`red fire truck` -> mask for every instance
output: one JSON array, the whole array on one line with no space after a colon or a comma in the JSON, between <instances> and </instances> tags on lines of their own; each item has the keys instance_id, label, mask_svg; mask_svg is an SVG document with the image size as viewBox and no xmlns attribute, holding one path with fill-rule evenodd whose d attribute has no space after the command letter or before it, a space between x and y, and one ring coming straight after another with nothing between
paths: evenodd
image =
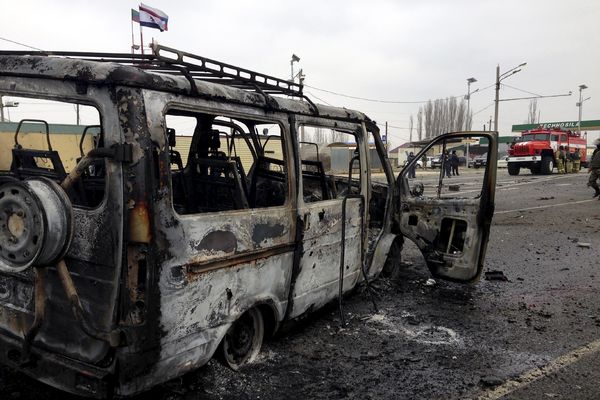
<instances>
[{"instance_id":1,"label":"red fire truck","mask_svg":"<svg viewBox=\"0 0 600 400\"><path fill-rule=\"evenodd\" d=\"M574 153L577 148L579 148L582 166L587 165L586 154L586 146L587 140L585 135L581 135L577 132L565 131L559 128L548 129L540 127L532 130L524 131L521 136L516 138L508 151L507 166L510 175L518 175L521 168L526 168L530 170L532 174L551 174L556 162L554 154L560 146L564 146L569 153Z\"/></svg>"}]
</instances>

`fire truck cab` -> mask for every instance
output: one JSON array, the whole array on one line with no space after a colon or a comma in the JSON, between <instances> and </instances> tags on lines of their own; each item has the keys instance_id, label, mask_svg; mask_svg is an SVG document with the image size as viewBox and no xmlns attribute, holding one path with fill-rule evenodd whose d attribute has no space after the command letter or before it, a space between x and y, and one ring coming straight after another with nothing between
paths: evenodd
<instances>
[{"instance_id":1,"label":"fire truck cab","mask_svg":"<svg viewBox=\"0 0 600 400\"><path fill-rule=\"evenodd\" d=\"M518 175L522 167L530 170L532 174L551 174L556 164L555 154L560 146L564 146L568 154L572 154L578 149L580 150L581 164L586 165L586 135L581 135L577 132L565 131L559 128L553 128L549 129L540 127L540 128L522 132L524 133L512 143L508 152L507 165L508 171L510 175Z\"/></svg>"}]
</instances>

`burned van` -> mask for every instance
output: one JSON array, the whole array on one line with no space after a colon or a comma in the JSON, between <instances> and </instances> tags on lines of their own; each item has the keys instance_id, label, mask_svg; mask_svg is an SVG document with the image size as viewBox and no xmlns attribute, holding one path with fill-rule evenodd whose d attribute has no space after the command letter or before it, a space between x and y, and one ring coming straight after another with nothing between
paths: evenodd
<instances>
[{"instance_id":1,"label":"burned van","mask_svg":"<svg viewBox=\"0 0 600 400\"><path fill-rule=\"evenodd\" d=\"M441 174L408 179L410 164L395 178L376 124L361 112L314 104L298 84L157 45L151 55L88 53L0 52L0 95L14 102L9 121L0 122L0 362L66 392L97 398L132 395L199 367L218 354L233 370L254 360L264 338L274 333L282 323L298 319L351 291L361 282L376 278L385 267L393 273L405 237L417 243L434 277L473 283L481 274L494 204L496 138L488 132L451 133L437 137L412 162L416 162L433 146L442 153L472 140L488 143L488 169L457 193Z\"/></svg>"}]
</instances>

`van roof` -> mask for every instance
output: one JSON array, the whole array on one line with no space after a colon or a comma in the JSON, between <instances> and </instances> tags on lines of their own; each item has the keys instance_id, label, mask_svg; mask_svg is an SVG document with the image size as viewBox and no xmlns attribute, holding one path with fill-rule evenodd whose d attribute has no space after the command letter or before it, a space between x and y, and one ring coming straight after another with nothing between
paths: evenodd
<instances>
[{"instance_id":1,"label":"van roof","mask_svg":"<svg viewBox=\"0 0 600 400\"><path fill-rule=\"evenodd\" d=\"M364 122L370 125L374 123L363 112L319 104L315 104L301 92L302 86L295 84L295 88L301 91L295 95L308 101L302 101L281 97L281 93L294 94L289 91L271 95L268 84L261 89L261 84L256 85L250 82L245 87L238 83L225 80L215 82L214 76L209 82L204 75L199 75L192 69L193 75L186 71L187 67L159 68L165 65L164 60L159 57L147 57L140 59L128 54L101 53L43 52L13 51L0 51L0 76L21 77L70 81L80 84L101 85L119 85L219 100L272 110L278 110L312 116L319 116L352 122ZM181 70L178 75L173 75L174 70ZM277 78L273 78L280 82L286 82Z\"/></svg>"}]
</instances>

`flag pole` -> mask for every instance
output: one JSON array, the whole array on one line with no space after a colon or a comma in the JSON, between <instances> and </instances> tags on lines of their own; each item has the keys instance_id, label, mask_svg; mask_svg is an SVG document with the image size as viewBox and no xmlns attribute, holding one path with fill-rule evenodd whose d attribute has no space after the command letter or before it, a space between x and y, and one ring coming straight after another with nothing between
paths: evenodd
<instances>
[{"instance_id":1,"label":"flag pole","mask_svg":"<svg viewBox=\"0 0 600 400\"><path fill-rule=\"evenodd\" d=\"M141 40L140 46L141 50L141 54L144 55L144 50L143 39L143 35L142 26L140 22L140 42Z\"/></svg>"},{"instance_id":2,"label":"flag pole","mask_svg":"<svg viewBox=\"0 0 600 400\"><path fill-rule=\"evenodd\" d=\"M135 47L134 36L134 32L133 17L131 20L131 34L132 40L131 49L131 53L134 54Z\"/></svg>"}]
</instances>

